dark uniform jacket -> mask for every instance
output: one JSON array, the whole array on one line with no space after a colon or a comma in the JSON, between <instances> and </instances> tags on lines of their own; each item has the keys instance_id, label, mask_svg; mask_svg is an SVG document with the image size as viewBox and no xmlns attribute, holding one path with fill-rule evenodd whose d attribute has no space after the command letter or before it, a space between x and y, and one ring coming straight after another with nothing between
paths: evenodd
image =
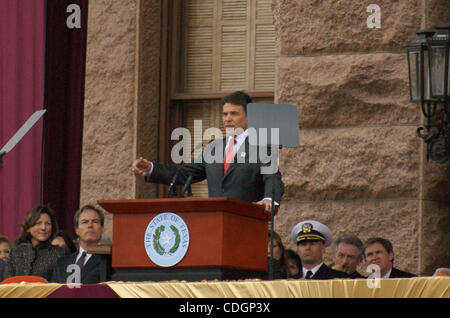
<instances>
[{"instance_id":1,"label":"dark uniform jacket","mask_svg":"<svg viewBox=\"0 0 450 318\"><path fill-rule=\"evenodd\" d=\"M405 271L402 271L394 267L393 267L389 276L389 278L408 278L415 277L417 276L413 274Z\"/></svg>"},{"instance_id":2,"label":"dark uniform jacket","mask_svg":"<svg viewBox=\"0 0 450 318\"><path fill-rule=\"evenodd\" d=\"M344 279L345 278L350 278L348 274L344 272L331 269L331 268L324 264L323 263L319 270L309 279L324 280L338 278ZM300 270L299 274L296 275L292 278L303 278L303 272L304 271Z\"/></svg>"},{"instance_id":3,"label":"dark uniform jacket","mask_svg":"<svg viewBox=\"0 0 450 318\"><path fill-rule=\"evenodd\" d=\"M353 272L353 273L348 276L353 279L365 278L367 278L363 276L358 272L357 271Z\"/></svg>"}]
</instances>

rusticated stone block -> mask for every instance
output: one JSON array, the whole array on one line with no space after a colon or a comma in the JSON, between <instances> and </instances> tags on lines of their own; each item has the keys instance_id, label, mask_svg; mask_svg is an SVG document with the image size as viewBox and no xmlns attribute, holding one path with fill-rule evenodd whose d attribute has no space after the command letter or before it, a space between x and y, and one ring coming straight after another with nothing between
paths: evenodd
<instances>
[{"instance_id":1,"label":"rusticated stone block","mask_svg":"<svg viewBox=\"0 0 450 318\"><path fill-rule=\"evenodd\" d=\"M405 126L381 127L300 130L300 146L296 148L284 148L280 154L280 165L285 187L284 199L315 200L347 200L399 198L418 198L419 192L419 145L420 141L415 134L415 127Z\"/></svg>"},{"instance_id":2,"label":"rusticated stone block","mask_svg":"<svg viewBox=\"0 0 450 318\"><path fill-rule=\"evenodd\" d=\"M450 5L448 0L426 0L425 3L425 28L431 28L440 25L444 25L450 23Z\"/></svg>"},{"instance_id":3,"label":"rusticated stone block","mask_svg":"<svg viewBox=\"0 0 450 318\"><path fill-rule=\"evenodd\" d=\"M275 94L275 103L292 104L298 107L300 128L375 125L420 123L420 110L417 104L409 102L408 68L405 54L378 53L374 54L342 55L288 58L279 58L276 65L277 75Z\"/></svg>"},{"instance_id":4,"label":"rusticated stone block","mask_svg":"<svg viewBox=\"0 0 450 318\"><path fill-rule=\"evenodd\" d=\"M290 239L290 234L293 227L302 220L311 219L321 222L329 227L333 235L333 240L343 233L352 233L358 236L363 242L371 237L382 237L391 241L394 248L395 267L418 274L419 242L419 223L418 218L419 200L366 200L344 201L322 201L318 202L290 200L283 202L279 212L275 218L274 225L275 229L281 236L285 247L296 250L296 246ZM332 247L328 247L324 258L326 264L332 263ZM359 267L360 273L365 274L365 263Z\"/></svg>"},{"instance_id":5,"label":"rusticated stone block","mask_svg":"<svg viewBox=\"0 0 450 318\"><path fill-rule=\"evenodd\" d=\"M421 252L420 257L421 272L427 275L432 275L435 269L442 267L450 267L450 255L449 251L450 245L450 204L425 200L422 203L422 218L421 229L422 235L420 248Z\"/></svg>"},{"instance_id":6,"label":"rusticated stone block","mask_svg":"<svg viewBox=\"0 0 450 318\"><path fill-rule=\"evenodd\" d=\"M274 2L273 11L276 32L277 50L278 56L293 56L317 53L355 52L382 51L403 51L406 44L414 39L416 31L421 29L421 21L423 12L421 0L400 0L396 1L388 0L363 0L359 1L347 0L279 0ZM372 13L366 12L369 4L377 4L380 8L380 28L368 28L367 19Z\"/></svg>"},{"instance_id":7,"label":"rusticated stone block","mask_svg":"<svg viewBox=\"0 0 450 318\"><path fill-rule=\"evenodd\" d=\"M421 171L422 177L422 185L421 198L425 200L431 200L446 203L450 206L450 161L443 163L438 163L431 160L433 159L425 160L426 152L426 146L422 139L421 141L422 146L425 150L423 151L424 157Z\"/></svg>"}]
</instances>

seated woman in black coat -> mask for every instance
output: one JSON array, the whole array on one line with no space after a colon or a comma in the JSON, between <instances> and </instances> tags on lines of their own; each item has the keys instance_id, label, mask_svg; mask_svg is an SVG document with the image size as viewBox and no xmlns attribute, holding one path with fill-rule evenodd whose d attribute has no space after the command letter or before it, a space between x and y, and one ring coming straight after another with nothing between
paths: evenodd
<instances>
[{"instance_id":1,"label":"seated woman in black coat","mask_svg":"<svg viewBox=\"0 0 450 318\"><path fill-rule=\"evenodd\" d=\"M51 244L51 240L58 231L58 226L53 212L50 208L43 206L36 206L28 212L22 225L22 231L14 246L11 250L5 266L4 274L4 278L22 275L33 275L42 277L49 281L51 277L58 258L65 254L65 249Z\"/></svg>"}]
</instances>

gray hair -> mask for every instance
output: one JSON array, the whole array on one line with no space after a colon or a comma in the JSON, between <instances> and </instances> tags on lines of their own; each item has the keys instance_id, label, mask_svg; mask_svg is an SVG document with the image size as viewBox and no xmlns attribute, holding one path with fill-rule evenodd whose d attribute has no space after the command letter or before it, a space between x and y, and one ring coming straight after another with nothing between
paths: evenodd
<instances>
[{"instance_id":1,"label":"gray hair","mask_svg":"<svg viewBox=\"0 0 450 318\"><path fill-rule=\"evenodd\" d=\"M92 210L96 212L99 216L100 217L100 221L102 228L104 225L104 215L102 211L98 209L91 205L85 205L76 212L74 216L74 227L77 228L78 228L79 222L79 218L81 214L82 213L87 210Z\"/></svg>"},{"instance_id":2,"label":"gray hair","mask_svg":"<svg viewBox=\"0 0 450 318\"><path fill-rule=\"evenodd\" d=\"M337 238L333 244L333 250L335 254L340 243L353 245L357 247L359 256L363 256L364 251L362 242L356 235L352 234L343 234Z\"/></svg>"},{"instance_id":3,"label":"gray hair","mask_svg":"<svg viewBox=\"0 0 450 318\"><path fill-rule=\"evenodd\" d=\"M434 273L433 276L450 276L450 268L437 268Z\"/></svg>"}]
</instances>

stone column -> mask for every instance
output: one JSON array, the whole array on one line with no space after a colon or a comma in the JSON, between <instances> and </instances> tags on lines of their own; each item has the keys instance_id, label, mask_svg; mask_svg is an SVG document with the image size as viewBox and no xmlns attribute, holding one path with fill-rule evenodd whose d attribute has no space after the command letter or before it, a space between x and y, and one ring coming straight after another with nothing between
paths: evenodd
<instances>
[{"instance_id":1,"label":"stone column","mask_svg":"<svg viewBox=\"0 0 450 318\"><path fill-rule=\"evenodd\" d=\"M377 236L389 239L394 245L396 267L418 274L431 274L435 267L449 266L450 182L449 164L426 163L423 142L416 134L416 129L423 124L423 117L418 105L409 102L408 70L405 45L414 39L416 31L446 22L450 17L450 9L446 0L430 1L404 0L395 1L379 0L362 1L342 0L279 0L273 2L277 46L275 102L297 105L299 112L300 147L293 149L284 149L281 153L280 164L286 189L282 207L276 219L275 228L282 236L287 247L296 248L289 238L292 227L302 219L313 218L328 225L334 236L349 232L356 234L364 241L370 237ZM366 21L373 12L366 12L369 4L376 4L380 10L380 28L370 28ZM331 262L330 248L325 259L327 263Z\"/></svg>"},{"instance_id":2,"label":"stone column","mask_svg":"<svg viewBox=\"0 0 450 318\"><path fill-rule=\"evenodd\" d=\"M155 160L157 146L158 116L159 104L160 0L123 0L119 1L103 0L89 1L84 119L83 146L80 205L93 204L102 199L130 199L144 195L152 195L152 188L144 187L143 182L137 182L131 173L131 162L139 155ZM108 214L106 219L105 230L108 235L112 235L112 217Z\"/></svg>"}]
</instances>

